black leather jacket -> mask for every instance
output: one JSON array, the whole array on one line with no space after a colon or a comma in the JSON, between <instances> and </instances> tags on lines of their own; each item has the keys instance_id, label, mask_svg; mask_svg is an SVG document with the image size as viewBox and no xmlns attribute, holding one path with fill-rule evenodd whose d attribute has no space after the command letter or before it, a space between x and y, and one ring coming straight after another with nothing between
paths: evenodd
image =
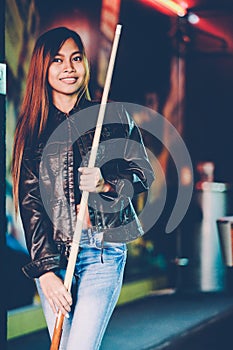
<instances>
[{"instance_id":1,"label":"black leather jacket","mask_svg":"<svg viewBox=\"0 0 233 350\"><path fill-rule=\"evenodd\" d=\"M78 107L73 109L68 116L55 108L51 106L46 127L39 140L27 141L22 161L19 190L19 207L26 238L27 245L32 261L22 269L29 278L36 278L46 272L60 268L64 262L64 252L69 250L76 224L76 218L74 182L74 165L73 142L77 142L79 151L83 161L83 166L87 166L89 153L92 146L98 106L92 102L85 100ZM146 154L139 130L121 103L109 103L107 106L97 154L95 166L100 167L105 181L109 183L114 190L110 192L89 195L89 212L92 225L95 230L103 232L104 241L121 242L128 242L142 235L143 231L131 202L132 194L147 191L154 179L154 175Z\"/></svg>"}]
</instances>

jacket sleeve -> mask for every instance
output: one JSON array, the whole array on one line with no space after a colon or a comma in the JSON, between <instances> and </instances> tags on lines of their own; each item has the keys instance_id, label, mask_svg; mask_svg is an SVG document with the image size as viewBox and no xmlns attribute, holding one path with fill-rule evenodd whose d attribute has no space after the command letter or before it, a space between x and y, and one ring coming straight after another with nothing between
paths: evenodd
<instances>
[{"instance_id":1,"label":"jacket sleeve","mask_svg":"<svg viewBox=\"0 0 233 350\"><path fill-rule=\"evenodd\" d=\"M21 168L19 188L19 208L24 230L28 250L31 257L31 262L23 267L23 272L30 278L37 278L46 272L58 269L60 262L60 256L53 240L53 230L52 223L46 213L41 199L39 185L39 167L40 153L33 152L32 149L26 148L23 156Z\"/></svg>"},{"instance_id":2,"label":"jacket sleeve","mask_svg":"<svg viewBox=\"0 0 233 350\"><path fill-rule=\"evenodd\" d=\"M145 148L140 130L122 104L116 104L117 108L118 120L120 120L121 125L124 129L125 136L123 154L118 160L114 159L104 165L101 169L105 181L108 182L117 193L124 193L127 197L127 192L132 190L129 188L133 186L134 194L148 191L148 190L155 178L154 172L148 158L148 156Z\"/></svg>"}]
</instances>

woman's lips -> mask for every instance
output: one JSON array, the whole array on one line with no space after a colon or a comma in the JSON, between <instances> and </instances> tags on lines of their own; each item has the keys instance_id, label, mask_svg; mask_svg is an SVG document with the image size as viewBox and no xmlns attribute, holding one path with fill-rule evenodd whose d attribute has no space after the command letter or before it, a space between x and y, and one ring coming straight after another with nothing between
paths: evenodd
<instances>
[{"instance_id":1,"label":"woman's lips","mask_svg":"<svg viewBox=\"0 0 233 350\"><path fill-rule=\"evenodd\" d=\"M61 78L60 80L68 84L72 84L77 82L78 78L74 77L68 77L64 78Z\"/></svg>"}]
</instances>

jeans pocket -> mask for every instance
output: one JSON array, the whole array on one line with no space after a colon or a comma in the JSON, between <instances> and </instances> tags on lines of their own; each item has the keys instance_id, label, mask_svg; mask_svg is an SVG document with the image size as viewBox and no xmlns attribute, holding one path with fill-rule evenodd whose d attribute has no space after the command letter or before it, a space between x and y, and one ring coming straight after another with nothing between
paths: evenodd
<instances>
[{"instance_id":1,"label":"jeans pocket","mask_svg":"<svg viewBox=\"0 0 233 350\"><path fill-rule=\"evenodd\" d=\"M103 249L105 257L106 256L109 258L119 258L125 255L126 257L127 252L127 248L125 243L112 243L104 242Z\"/></svg>"}]
</instances>

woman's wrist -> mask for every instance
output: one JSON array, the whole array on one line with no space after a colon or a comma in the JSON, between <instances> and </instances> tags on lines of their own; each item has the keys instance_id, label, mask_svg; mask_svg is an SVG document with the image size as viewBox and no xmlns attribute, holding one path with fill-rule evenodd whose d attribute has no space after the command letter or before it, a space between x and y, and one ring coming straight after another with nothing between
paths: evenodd
<instances>
[{"instance_id":1,"label":"woman's wrist","mask_svg":"<svg viewBox=\"0 0 233 350\"><path fill-rule=\"evenodd\" d=\"M39 276L39 279L40 281L45 279L49 277L50 276L54 275L56 274L52 271L45 271L44 273Z\"/></svg>"},{"instance_id":2,"label":"woman's wrist","mask_svg":"<svg viewBox=\"0 0 233 350\"><path fill-rule=\"evenodd\" d=\"M97 187L96 185L96 189L97 193L101 193L99 192L105 193L111 191L112 189L111 185L105 182L104 178L101 178L98 182Z\"/></svg>"}]
</instances>

